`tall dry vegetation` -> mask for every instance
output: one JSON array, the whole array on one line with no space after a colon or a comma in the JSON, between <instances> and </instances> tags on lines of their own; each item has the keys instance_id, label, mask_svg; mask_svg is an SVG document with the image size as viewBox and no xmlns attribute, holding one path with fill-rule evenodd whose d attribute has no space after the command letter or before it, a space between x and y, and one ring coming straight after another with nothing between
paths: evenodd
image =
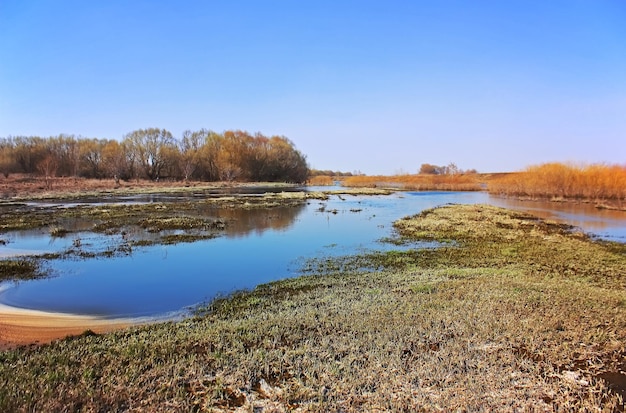
<instances>
[{"instance_id":1,"label":"tall dry vegetation","mask_svg":"<svg viewBox=\"0 0 626 413\"><path fill-rule=\"evenodd\" d=\"M121 141L110 139L89 139L72 135L62 135L46 138L27 136L0 138L0 172L6 177L13 173L40 174L48 179L57 176L128 179L143 178L152 180L167 179L176 179L208 181L277 181L301 183L308 179L309 169L305 157L288 138L281 136L268 137L258 133L253 135L239 130L218 133L204 129L197 131L185 131L178 139L165 129L150 128L137 130L127 134Z\"/></svg>"},{"instance_id":2,"label":"tall dry vegetation","mask_svg":"<svg viewBox=\"0 0 626 413\"><path fill-rule=\"evenodd\" d=\"M308 184L312 186L331 186L335 184L335 180L332 176L324 175L316 175L318 176L313 176L308 180Z\"/></svg>"},{"instance_id":3,"label":"tall dry vegetation","mask_svg":"<svg viewBox=\"0 0 626 413\"><path fill-rule=\"evenodd\" d=\"M430 174L411 174L388 176L364 176L364 175L348 177L343 181L343 186L358 187L393 187L410 190L436 190L459 191L473 191L480 190L481 187L478 175L474 173L455 173L442 175Z\"/></svg>"},{"instance_id":4,"label":"tall dry vegetation","mask_svg":"<svg viewBox=\"0 0 626 413\"><path fill-rule=\"evenodd\" d=\"M581 165L558 163L548 163L532 166L521 172L507 175L489 182L489 191L496 194L508 196L540 198L574 199L600 201L614 201L621 202L626 200L626 166L601 164Z\"/></svg>"},{"instance_id":5,"label":"tall dry vegetation","mask_svg":"<svg viewBox=\"0 0 626 413\"><path fill-rule=\"evenodd\" d=\"M360 187L389 187L407 190L432 190L455 191L474 191L482 189L478 174L476 170L462 170L455 163L451 163L445 166L439 166L425 163L420 166L419 174L404 174L402 173L391 176L371 176L359 175L347 177L343 182L343 186Z\"/></svg>"},{"instance_id":6,"label":"tall dry vegetation","mask_svg":"<svg viewBox=\"0 0 626 413\"><path fill-rule=\"evenodd\" d=\"M349 172L336 171L328 170L324 170L310 169L310 177L307 183L312 186L331 186L336 184L336 182L340 181L347 177L353 176L353 173ZM361 172L355 172L358 176Z\"/></svg>"}]
</instances>

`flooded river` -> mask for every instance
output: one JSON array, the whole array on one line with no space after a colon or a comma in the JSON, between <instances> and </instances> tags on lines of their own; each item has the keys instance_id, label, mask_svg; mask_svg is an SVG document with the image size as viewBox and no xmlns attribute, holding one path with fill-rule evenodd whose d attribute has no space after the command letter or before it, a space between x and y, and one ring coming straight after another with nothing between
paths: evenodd
<instances>
[{"instance_id":1,"label":"flooded river","mask_svg":"<svg viewBox=\"0 0 626 413\"><path fill-rule=\"evenodd\" d=\"M375 249L399 248L380 241L393 235L392 222L402 217L415 214L425 209L449 203L485 203L528 211L545 218L560 220L605 239L626 242L626 212L601 210L584 205L526 202L498 199L481 192L407 192L386 196L333 196L327 201L310 201L302 206L245 210L214 207L200 213L227 222L225 231L216 238L196 242L135 248L126 255L109 258L77 258L48 260L45 265L53 275L48 278L29 281L7 282L0 284L0 303L17 307L57 312L94 315L105 317L145 317L170 318L184 313L193 306L238 289L252 288L261 283L297 275L301 265L308 258L332 255L347 255ZM145 233L106 236L90 232L88 220L64 223L78 232L55 238L46 230L15 232L1 234L7 245L0 245L0 256L64 251L79 241L82 248L98 250L119 242L119 237L150 237ZM115 202L157 202L163 200L157 198L146 200L132 198Z\"/></svg>"}]
</instances>

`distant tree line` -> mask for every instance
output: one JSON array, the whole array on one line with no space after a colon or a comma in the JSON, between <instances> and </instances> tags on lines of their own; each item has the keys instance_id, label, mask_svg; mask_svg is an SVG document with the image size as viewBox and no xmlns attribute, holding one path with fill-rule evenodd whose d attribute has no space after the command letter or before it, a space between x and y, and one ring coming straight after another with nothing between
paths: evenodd
<instances>
[{"instance_id":1,"label":"distant tree line","mask_svg":"<svg viewBox=\"0 0 626 413\"><path fill-rule=\"evenodd\" d=\"M92 178L111 178L126 180L140 178L155 180L163 179L217 181L256 181L302 183L308 179L309 168L305 157L288 138L281 136L268 137L258 133L252 135L244 131L230 130L220 133L205 129L194 131L186 130L178 139L165 129L150 128L136 130L125 135L121 141L110 139L92 139L71 135L60 135L52 137L20 136L0 138L0 173L7 177L12 173L39 174L46 177L69 176Z\"/></svg>"},{"instance_id":2,"label":"distant tree line","mask_svg":"<svg viewBox=\"0 0 626 413\"><path fill-rule=\"evenodd\" d=\"M439 166L426 163L422 163L418 174L435 175L445 175L468 174L475 174L477 173L476 169L464 170L460 169L455 163L451 163L445 166Z\"/></svg>"}]
</instances>

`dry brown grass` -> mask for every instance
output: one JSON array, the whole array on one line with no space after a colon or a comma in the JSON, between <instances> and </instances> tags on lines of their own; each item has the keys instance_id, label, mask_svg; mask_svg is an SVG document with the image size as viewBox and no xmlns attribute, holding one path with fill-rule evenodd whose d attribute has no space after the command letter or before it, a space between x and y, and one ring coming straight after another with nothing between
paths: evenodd
<instances>
[{"instance_id":1,"label":"dry brown grass","mask_svg":"<svg viewBox=\"0 0 626 413\"><path fill-rule=\"evenodd\" d=\"M623 246L594 243L563 226L538 220L532 216L486 206L450 206L428 211L395 224L407 238L443 241L445 246L436 249L396 251L326 261L324 273L272 283L211 303L198 317L177 323L159 324L101 336L90 335L45 346L0 353L0 410L13 411L309 411L321 412L404 411L614 411L624 406L619 394L607 388L626 370L626 257ZM374 266L381 271L362 270Z\"/></svg>"},{"instance_id":2,"label":"dry brown grass","mask_svg":"<svg viewBox=\"0 0 626 413\"><path fill-rule=\"evenodd\" d=\"M253 187L257 186L268 187L292 187L295 185L282 183L226 182L179 181L169 180L154 181L143 179L134 179L117 183L112 179L93 179L69 177L58 177L48 178L49 182L47 187L44 177L27 174L13 174L6 178L0 174L0 198L17 200L26 199L59 199L81 197L88 195L114 194L118 195L152 193L186 192L236 187Z\"/></svg>"},{"instance_id":3,"label":"dry brown grass","mask_svg":"<svg viewBox=\"0 0 626 413\"><path fill-rule=\"evenodd\" d=\"M318 176L313 176L309 178L307 184L311 186L331 186L335 185L335 180L333 177L326 175L316 175Z\"/></svg>"},{"instance_id":4,"label":"dry brown grass","mask_svg":"<svg viewBox=\"0 0 626 413\"><path fill-rule=\"evenodd\" d=\"M348 177L343 180L342 185L350 187L373 187L394 188L406 190L432 190L455 191L472 191L481 190L481 183L478 174L461 174L439 175L417 174L415 175L373 176L367 176L363 175Z\"/></svg>"}]
</instances>

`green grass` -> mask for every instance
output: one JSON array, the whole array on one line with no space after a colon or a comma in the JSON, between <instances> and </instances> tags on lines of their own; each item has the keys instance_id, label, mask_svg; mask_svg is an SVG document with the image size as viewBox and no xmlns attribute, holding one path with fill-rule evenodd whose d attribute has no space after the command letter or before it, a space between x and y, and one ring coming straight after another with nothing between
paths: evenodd
<instances>
[{"instance_id":1,"label":"green grass","mask_svg":"<svg viewBox=\"0 0 626 413\"><path fill-rule=\"evenodd\" d=\"M89 334L39 347L30 347L0 353L0 411L231 411L239 407L243 411L366 411L616 411L622 401L603 378L621 377L626 355L626 257L618 247L592 241L560 225L538 220L531 216L487 206L445 206L395 223L402 236L423 240L453 240L451 244L435 249L399 251L316 261L307 267L312 275L271 283L215 300L198 310L197 316L175 323L155 324L104 335Z\"/></svg>"}]
</instances>

